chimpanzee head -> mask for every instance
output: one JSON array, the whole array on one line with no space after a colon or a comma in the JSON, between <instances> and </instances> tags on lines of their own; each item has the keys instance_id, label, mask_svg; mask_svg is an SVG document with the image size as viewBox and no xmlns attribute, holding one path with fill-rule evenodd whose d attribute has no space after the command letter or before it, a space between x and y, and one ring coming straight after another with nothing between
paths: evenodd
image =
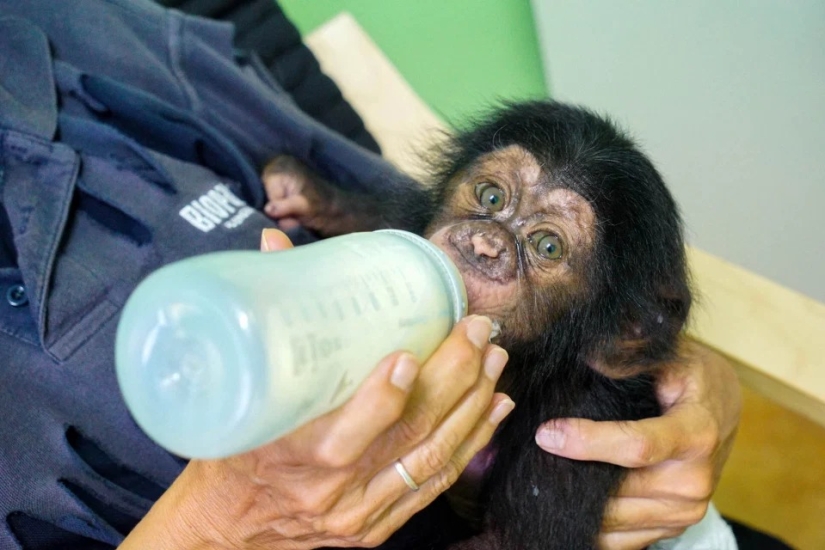
<instances>
[{"instance_id":1,"label":"chimpanzee head","mask_svg":"<svg viewBox=\"0 0 825 550\"><path fill-rule=\"evenodd\" d=\"M488 315L501 325L500 343L509 349L530 343L531 350L564 355L570 353L606 375L623 376L666 359L675 349L676 339L686 320L691 300L687 278L681 223L677 208L656 169L640 150L609 121L585 109L548 101L513 103L483 117L450 139L434 163L442 207L424 234L452 258L464 276L471 312Z\"/></svg>"}]
</instances>

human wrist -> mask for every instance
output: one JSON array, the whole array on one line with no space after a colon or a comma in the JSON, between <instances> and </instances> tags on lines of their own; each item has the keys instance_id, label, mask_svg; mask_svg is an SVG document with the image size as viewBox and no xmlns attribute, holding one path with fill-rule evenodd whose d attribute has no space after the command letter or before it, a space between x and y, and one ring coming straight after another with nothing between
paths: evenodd
<instances>
[{"instance_id":1,"label":"human wrist","mask_svg":"<svg viewBox=\"0 0 825 550\"><path fill-rule=\"evenodd\" d=\"M238 550L242 545L234 544L227 535L231 520L217 501L218 493L202 475L202 464L192 462L151 508L147 514L117 549L122 550L137 550L151 547L156 550Z\"/></svg>"}]
</instances>

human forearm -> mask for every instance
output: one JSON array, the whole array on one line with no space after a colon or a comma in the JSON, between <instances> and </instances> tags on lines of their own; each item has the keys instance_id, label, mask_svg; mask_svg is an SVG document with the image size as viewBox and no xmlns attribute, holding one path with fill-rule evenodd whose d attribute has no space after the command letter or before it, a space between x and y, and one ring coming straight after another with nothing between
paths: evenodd
<instances>
[{"instance_id":1,"label":"human forearm","mask_svg":"<svg viewBox=\"0 0 825 550\"><path fill-rule=\"evenodd\" d=\"M202 482L198 481L191 468L187 467L181 475L169 488L153 506L147 515L138 524L118 548L122 550L142 550L148 548L159 550L223 550L228 548L217 540L209 540L212 532L221 529L209 517L208 513L214 504L206 496Z\"/></svg>"}]
</instances>

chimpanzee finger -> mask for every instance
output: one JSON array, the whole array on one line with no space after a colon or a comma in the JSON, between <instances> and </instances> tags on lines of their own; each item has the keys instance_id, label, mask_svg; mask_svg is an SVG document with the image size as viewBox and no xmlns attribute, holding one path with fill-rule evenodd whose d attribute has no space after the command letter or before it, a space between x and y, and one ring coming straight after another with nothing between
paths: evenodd
<instances>
[{"instance_id":1,"label":"chimpanzee finger","mask_svg":"<svg viewBox=\"0 0 825 550\"><path fill-rule=\"evenodd\" d=\"M265 176L263 179L263 184L265 193L268 200L280 200L287 196L290 192L290 188L283 176L276 175L274 176Z\"/></svg>"},{"instance_id":2,"label":"chimpanzee finger","mask_svg":"<svg viewBox=\"0 0 825 550\"><path fill-rule=\"evenodd\" d=\"M281 230L285 231L289 231L294 229L300 226L301 224L296 218L292 217L288 217L284 218L281 218L277 220L278 225Z\"/></svg>"},{"instance_id":3,"label":"chimpanzee finger","mask_svg":"<svg viewBox=\"0 0 825 550\"><path fill-rule=\"evenodd\" d=\"M309 202L305 196L298 194L293 194L280 199L275 199L271 200L265 205L264 210L266 214L273 218L296 217L307 216L311 214L311 207Z\"/></svg>"}]
</instances>

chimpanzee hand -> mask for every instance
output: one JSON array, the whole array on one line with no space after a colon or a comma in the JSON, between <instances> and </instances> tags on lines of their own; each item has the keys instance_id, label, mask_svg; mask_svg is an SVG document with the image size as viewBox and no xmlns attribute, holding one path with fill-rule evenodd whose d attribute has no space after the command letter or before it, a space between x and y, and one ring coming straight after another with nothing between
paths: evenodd
<instances>
[{"instance_id":1,"label":"chimpanzee hand","mask_svg":"<svg viewBox=\"0 0 825 550\"><path fill-rule=\"evenodd\" d=\"M462 320L426 363L419 365L409 353L395 352L383 360L347 403L262 448L221 460L193 460L123 543L120 550L150 548L162 550L208 548L305 550L326 546L376 546L451 485L473 456L488 442L498 424L514 407L510 399L493 391L507 359L505 351L489 342L492 325L489 319L472 315ZM262 236L261 249L268 251L291 246L282 233L268 229ZM421 490L412 491L395 468L398 459Z\"/></svg>"},{"instance_id":2,"label":"chimpanzee hand","mask_svg":"<svg viewBox=\"0 0 825 550\"><path fill-rule=\"evenodd\" d=\"M281 229L288 230L301 225L325 237L373 229L371 212L366 211L361 203L368 198L354 194L349 194L329 183L296 158L284 154L274 158L263 170L262 179L267 197L267 203L263 209L266 214L277 221Z\"/></svg>"},{"instance_id":3,"label":"chimpanzee hand","mask_svg":"<svg viewBox=\"0 0 825 550\"><path fill-rule=\"evenodd\" d=\"M324 195L322 188L327 185L321 178L312 172L302 163L293 157L285 155L281 155L274 158L264 169L262 178L267 198L267 203L264 209L265 213L278 221L281 229L288 230L300 225L321 231L328 205L325 203L332 197L328 194Z\"/></svg>"},{"instance_id":4,"label":"chimpanzee hand","mask_svg":"<svg viewBox=\"0 0 825 550\"><path fill-rule=\"evenodd\" d=\"M662 539L675 537L703 518L733 444L741 410L740 387L732 366L721 356L695 343L685 343L682 361L662 370L657 385L657 393L664 412L663 416L634 422L597 422L581 419L565 419L548 422L538 430L536 440L545 451L573 459L603 461L631 468L619 491L609 502L599 539L600 550L638 550Z\"/></svg>"}]
</instances>

